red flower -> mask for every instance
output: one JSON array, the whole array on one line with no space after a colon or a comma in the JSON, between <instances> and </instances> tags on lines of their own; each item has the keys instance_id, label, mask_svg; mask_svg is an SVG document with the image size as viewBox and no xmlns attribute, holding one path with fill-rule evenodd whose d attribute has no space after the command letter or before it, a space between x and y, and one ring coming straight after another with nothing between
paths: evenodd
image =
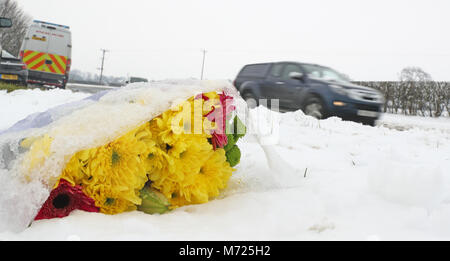
<instances>
[{"instance_id":1,"label":"red flower","mask_svg":"<svg viewBox=\"0 0 450 261\"><path fill-rule=\"evenodd\" d=\"M221 105L218 111L214 106L212 111L207 114L206 116L211 122L215 122L217 127L213 132L211 142L215 151L217 148L222 148L228 143L228 139L226 133L226 125L227 115L237 108L232 104L233 97L226 95L224 91L223 93L219 95Z\"/></svg>"},{"instance_id":2,"label":"red flower","mask_svg":"<svg viewBox=\"0 0 450 261\"><path fill-rule=\"evenodd\" d=\"M196 96L195 99L197 100L198 99L202 99L206 101L210 100L209 99L209 97L208 97L204 94L200 94Z\"/></svg>"},{"instance_id":3,"label":"red flower","mask_svg":"<svg viewBox=\"0 0 450 261\"><path fill-rule=\"evenodd\" d=\"M58 187L52 191L49 197L42 207L35 219L36 220L48 219L57 218L62 218L68 216L72 211L77 209L89 212L99 212L99 208L95 206L95 201L83 193L81 186L77 186L73 187L67 180L61 179Z\"/></svg>"},{"instance_id":4,"label":"red flower","mask_svg":"<svg viewBox=\"0 0 450 261\"><path fill-rule=\"evenodd\" d=\"M215 132L214 131L211 138L211 142L213 146L213 149L216 150L217 148L221 148L225 147L228 143L228 138L226 134L218 134Z\"/></svg>"}]
</instances>

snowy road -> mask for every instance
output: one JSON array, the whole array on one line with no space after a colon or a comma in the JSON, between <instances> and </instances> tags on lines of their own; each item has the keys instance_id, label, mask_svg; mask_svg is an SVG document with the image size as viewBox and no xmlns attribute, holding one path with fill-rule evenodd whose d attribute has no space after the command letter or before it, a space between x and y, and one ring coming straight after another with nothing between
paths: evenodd
<instances>
[{"instance_id":1,"label":"snowy road","mask_svg":"<svg viewBox=\"0 0 450 261\"><path fill-rule=\"evenodd\" d=\"M306 116L299 112L276 115L280 118L280 140L265 152L252 136L247 136L241 143L243 158L223 195L219 198L207 204L180 208L168 214L150 216L137 212L127 213L115 216L77 212L65 219L36 222L19 234L4 232L0 233L0 240L450 240L450 118L437 119L391 115L384 115L377 127L370 127L351 122L344 122L335 117L321 122ZM38 90L28 90L10 93L0 92L0 104L9 110L1 112L0 129L7 128L30 113L42 111L60 104L86 97L89 94L73 93L67 90L53 90L45 92ZM290 174L282 169L294 169Z\"/></svg>"},{"instance_id":2,"label":"snowy road","mask_svg":"<svg viewBox=\"0 0 450 261\"><path fill-rule=\"evenodd\" d=\"M110 90L118 88L116 87L105 86L97 85L92 85L82 84L68 83L66 87L69 90L76 92L91 93L91 94L106 90Z\"/></svg>"}]
</instances>

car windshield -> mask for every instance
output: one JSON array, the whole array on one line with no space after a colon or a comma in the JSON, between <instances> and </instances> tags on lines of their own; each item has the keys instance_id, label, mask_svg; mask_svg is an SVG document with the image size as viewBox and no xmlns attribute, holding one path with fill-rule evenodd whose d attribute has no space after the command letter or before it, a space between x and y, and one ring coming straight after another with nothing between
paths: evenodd
<instances>
[{"instance_id":1,"label":"car windshield","mask_svg":"<svg viewBox=\"0 0 450 261\"><path fill-rule=\"evenodd\" d=\"M316 65L303 65L303 67L306 72L308 77L310 78L323 80L327 81L348 82L350 81L345 76L338 72L330 68L325 67Z\"/></svg>"}]
</instances>

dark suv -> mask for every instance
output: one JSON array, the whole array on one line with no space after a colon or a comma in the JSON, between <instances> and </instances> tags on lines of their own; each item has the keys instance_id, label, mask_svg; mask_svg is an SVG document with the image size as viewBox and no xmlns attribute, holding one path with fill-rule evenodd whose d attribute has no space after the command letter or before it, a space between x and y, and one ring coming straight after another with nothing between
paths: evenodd
<instances>
[{"instance_id":1,"label":"dark suv","mask_svg":"<svg viewBox=\"0 0 450 261\"><path fill-rule=\"evenodd\" d=\"M318 65L293 62L280 62L276 63L253 64L245 66L240 72L234 82L235 87L238 89L242 97L250 104L260 105L262 100L268 100L266 104L270 105L270 100L279 99L279 111L291 111L302 110L306 114L320 119L324 119L333 116L338 116L345 120L351 120L360 122L374 126L381 113L381 107L384 102L384 98L381 93L373 89L352 84L345 76L330 68Z\"/></svg>"}]
</instances>

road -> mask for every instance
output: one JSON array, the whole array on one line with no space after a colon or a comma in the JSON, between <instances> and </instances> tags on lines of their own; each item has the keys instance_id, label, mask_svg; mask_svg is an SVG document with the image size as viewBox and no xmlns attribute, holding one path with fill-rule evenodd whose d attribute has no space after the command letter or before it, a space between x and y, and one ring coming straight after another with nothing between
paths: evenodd
<instances>
[{"instance_id":1,"label":"road","mask_svg":"<svg viewBox=\"0 0 450 261\"><path fill-rule=\"evenodd\" d=\"M119 87L104 86L98 85L77 84L75 84L77 83L68 83L65 88L74 92L75 92L96 93L100 91L107 90L115 89Z\"/></svg>"}]
</instances>

